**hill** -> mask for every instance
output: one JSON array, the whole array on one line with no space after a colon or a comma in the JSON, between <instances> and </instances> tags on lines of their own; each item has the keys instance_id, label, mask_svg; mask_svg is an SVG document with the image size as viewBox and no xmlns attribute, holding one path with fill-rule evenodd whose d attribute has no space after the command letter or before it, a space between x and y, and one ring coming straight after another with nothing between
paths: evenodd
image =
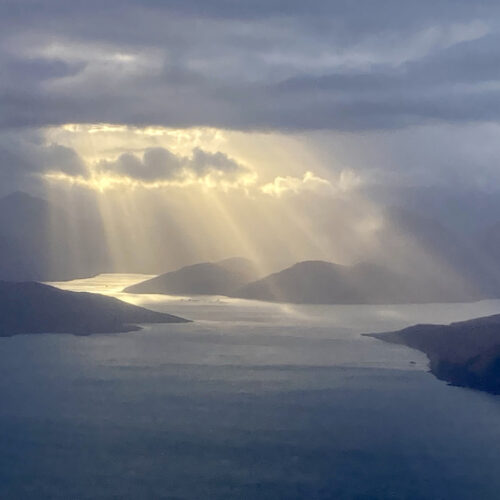
<instances>
[{"instance_id":1,"label":"hill","mask_svg":"<svg viewBox=\"0 0 500 500\"><path fill-rule=\"evenodd\" d=\"M137 324L146 323L183 323L189 320L167 314L152 311L123 302L117 299L97 294L65 291L46 285L34 282L25 282L19 283L0 281L0 336L10 336L19 334L58 333L68 333L80 335L88 335L94 333L112 333L139 330Z\"/></svg>"},{"instance_id":2,"label":"hill","mask_svg":"<svg viewBox=\"0 0 500 500\"><path fill-rule=\"evenodd\" d=\"M169 272L127 288L123 291L130 293L147 293L181 295L227 295L240 287L244 284L254 280L259 276L255 266L250 260L242 258L232 258L216 262L205 262L187 266L175 271Z\"/></svg>"},{"instance_id":3,"label":"hill","mask_svg":"<svg viewBox=\"0 0 500 500\"><path fill-rule=\"evenodd\" d=\"M323 261L304 261L284 270L243 286L231 294L235 297L267 301L313 304L371 304L447 302L473 300L480 297L471 294L467 294L460 290L455 291L441 288L433 283L417 283L411 276L394 272L385 267L369 263L362 263L351 266L345 266Z\"/></svg>"},{"instance_id":4,"label":"hill","mask_svg":"<svg viewBox=\"0 0 500 500\"><path fill-rule=\"evenodd\" d=\"M421 351L427 355L430 361L430 370L438 378L446 381L453 385L472 388L500 395L500 314L487 317L453 323L449 325L416 325L399 331L366 335L391 343L402 344Z\"/></svg>"}]
</instances>

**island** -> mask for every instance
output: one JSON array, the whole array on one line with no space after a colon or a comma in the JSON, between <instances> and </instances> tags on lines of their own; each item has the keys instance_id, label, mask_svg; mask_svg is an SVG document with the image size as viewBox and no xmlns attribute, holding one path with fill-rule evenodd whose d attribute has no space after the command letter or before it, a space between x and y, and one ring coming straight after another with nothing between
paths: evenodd
<instances>
[{"instance_id":1,"label":"island","mask_svg":"<svg viewBox=\"0 0 500 500\"><path fill-rule=\"evenodd\" d=\"M66 291L47 285L36 282L14 282L0 281L0 337L5 337L22 334L63 333L79 335L87 335L99 333L116 333L140 330L140 324L151 323L185 323L189 320L168 314L153 311L126 303L115 298L93 293Z\"/></svg>"},{"instance_id":2,"label":"island","mask_svg":"<svg viewBox=\"0 0 500 500\"><path fill-rule=\"evenodd\" d=\"M437 378L445 381L454 386L466 387L483 391L493 394L500 394L500 314L466 321L452 323L448 325L420 324L397 331L364 335L392 343L405 345L425 353L430 360L430 370Z\"/></svg>"},{"instance_id":3,"label":"island","mask_svg":"<svg viewBox=\"0 0 500 500\"><path fill-rule=\"evenodd\" d=\"M244 285L229 295L233 297L264 301L304 304L385 304L408 303L457 302L477 300L484 298L483 294L473 290L465 290L459 287L453 288L446 284L425 280L420 280L418 276L399 273L387 267L371 262L362 262L351 265L341 265L325 261L303 261L281 271Z\"/></svg>"},{"instance_id":4,"label":"island","mask_svg":"<svg viewBox=\"0 0 500 500\"><path fill-rule=\"evenodd\" d=\"M124 289L125 293L144 294L192 295L228 295L245 284L258 278L259 274L256 265L250 260L238 257L234 257L216 262L203 262L183 267L177 270L165 273L143 282L131 286Z\"/></svg>"}]
</instances>

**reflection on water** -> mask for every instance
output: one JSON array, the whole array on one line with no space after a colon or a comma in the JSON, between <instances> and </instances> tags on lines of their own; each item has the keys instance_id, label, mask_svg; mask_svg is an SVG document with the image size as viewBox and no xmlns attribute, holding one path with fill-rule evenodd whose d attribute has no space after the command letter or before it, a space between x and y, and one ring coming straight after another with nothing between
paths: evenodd
<instances>
[{"instance_id":1,"label":"reflection on water","mask_svg":"<svg viewBox=\"0 0 500 500\"><path fill-rule=\"evenodd\" d=\"M500 486L500 401L496 397L446 385L427 373L427 359L419 352L358 335L363 332L390 330L418 322L448 322L499 312L500 302L390 306L292 306L214 297L173 297L121 294L120 289L148 277L133 275L104 275L57 285L69 289L102 293L197 320L191 324L146 326L143 331L117 335L98 335L84 338L61 335L23 336L0 340L0 499L70 498L309 499L395 498L416 499L496 499Z\"/></svg>"},{"instance_id":2,"label":"reflection on water","mask_svg":"<svg viewBox=\"0 0 500 500\"><path fill-rule=\"evenodd\" d=\"M101 274L94 277L90 278L59 282L52 282L48 284L67 290L86 292L99 293L110 295L115 295L122 291L124 288L149 279L153 277L153 275L141 274Z\"/></svg>"},{"instance_id":3,"label":"reflection on water","mask_svg":"<svg viewBox=\"0 0 500 500\"><path fill-rule=\"evenodd\" d=\"M340 328L344 327L353 332L376 332L397 329L417 323L449 323L499 313L500 309L500 300L487 300L469 303L462 303L391 305L341 305L337 306L325 305L303 305L270 303L218 296L197 296L189 297L147 294L143 295L122 293L122 289L153 277L145 274L102 274L95 277L64 282L48 283L66 290L106 294L134 304L157 310L181 315L202 321L213 320L227 322L247 320L252 323L256 323L320 325Z\"/></svg>"}]
</instances>

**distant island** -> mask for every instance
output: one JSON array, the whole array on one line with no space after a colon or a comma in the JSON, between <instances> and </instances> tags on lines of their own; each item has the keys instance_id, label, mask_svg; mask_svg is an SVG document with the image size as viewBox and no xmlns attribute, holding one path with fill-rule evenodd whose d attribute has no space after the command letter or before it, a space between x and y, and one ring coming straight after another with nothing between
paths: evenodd
<instances>
[{"instance_id":1,"label":"distant island","mask_svg":"<svg viewBox=\"0 0 500 500\"><path fill-rule=\"evenodd\" d=\"M399 206L386 206L382 212L383 222L376 232L370 250L354 252L352 258L363 260L350 265L318 260L306 260L291 264L289 257L276 256L269 261L264 253L259 266L247 259L239 257L184 265L190 254L182 254L173 259L169 257L167 237L160 228L141 256L138 252L126 252L117 260L107 245L106 230L98 210L83 211L71 210L54 200L49 201L23 192L14 192L0 198L0 280L22 282L57 282L115 272L154 274L154 278L127 288L126 292L139 294L198 295L217 295L265 301L305 304L376 304L399 303L466 302L500 297L500 223L494 224L472 237L449 228L439 220ZM269 274L269 262L286 262L287 267ZM178 263L185 267L168 269L166 262ZM262 267L268 269L266 276L262 271ZM150 221L152 228L158 223Z\"/></svg>"},{"instance_id":2,"label":"distant island","mask_svg":"<svg viewBox=\"0 0 500 500\"><path fill-rule=\"evenodd\" d=\"M387 342L404 345L424 352L430 360L430 371L439 379L446 381L452 385L472 388L494 394L500 394L500 314L497 315L443 325L425 324L409 327L398 331L365 335Z\"/></svg>"},{"instance_id":3,"label":"distant island","mask_svg":"<svg viewBox=\"0 0 500 500\"><path fill-rule=\"evenodd\" d=\"M448 283L442 283L440 279L432 280L394 271L385 266L368 262L347 266L324 261L303 261L281 271L259 279L255 264L243 258L234 258L213 263L207 262L184 267L178 270L166 273L124 289L128 293L144 293L178 295L222 295L237 298L265 301L304 304L385 304L408 303L453 302L466 302L487 298L488 294L474 288L453 287Z\"/></svg>"},{"instance_id":4,"label":"distant island","mask_svg":"<svg viewBox=\"0 0 500 500\"><path fill-rule=\"evenodd\" d=\"M419 281L417 277L396 272L384 266L368 262L348 266L322 261L304 261L254 282L247 284L233 292L230 296L257 300L303 304L381 304L447 302L456 302L478 300L483 296L474 290L454 289L448 286L428 281Z\"/></svg>"},{"instance_id":5,"label":"distant island","mask_svg":"<svg viewBox=\"0 0 500 500\"><path fill-rule=\"evenodd\" d=\"M123 291L130 293L140 294L144 293L178 295L228 295L245 284L258 278L258 272L254 262L244 258L236 257L214 262L205 262L183 267L175 271L166 273L127 288Z\"/></svg>"},{"instance_id":6,"label":"distant island","mask_svg":"<svg viewBox=\"0 0 500 500\"><path fill-rule=\"evenodd\" d=\"M189 320L168 314L156 312L129 304L114 298L92 293L64 291L54 287L35 282L12 282L0 281L0 337L4 337L23 334L60 333L87 335L99 333L114 333L140 330L139 323L185 323Z\"/></svg>"}]
</instances>

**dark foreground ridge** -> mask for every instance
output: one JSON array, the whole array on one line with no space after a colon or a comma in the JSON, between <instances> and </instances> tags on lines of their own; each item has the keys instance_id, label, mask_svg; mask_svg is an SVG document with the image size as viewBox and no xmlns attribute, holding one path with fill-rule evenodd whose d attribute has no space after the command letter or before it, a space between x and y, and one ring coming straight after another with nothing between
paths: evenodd
<instances>
[{"instance_id":1,"label":"dark foreground ridge","mask_svg":"<svg viewBox=\"0 0 500 500\"><path fill-rule=\"evenodd\" d=\"M66 333L80 335L88 335L96 333L114 333L140 330L139 323L183 323L189 320L171 315L152 311L126 303L114 298L92 293L64 291L54 287L34 282L12 282L0 281L0 337L10 336L19 334Z\"/></svg>"},{"instance_id":2,"label":"dark foreground ridge","mask_svg":"<svg viewBox=\"0 0 500 500\"><path fill-rule=\"evenodd\" d=\"M421 324L393 332L371 334L367 335L390 343L401 344L417 349L425 353L430 361L430 371L438 378L456 386L467 387L488 392L494 394L500 394L500 314L446 325Z\"/></svg>"}]
</instances>

